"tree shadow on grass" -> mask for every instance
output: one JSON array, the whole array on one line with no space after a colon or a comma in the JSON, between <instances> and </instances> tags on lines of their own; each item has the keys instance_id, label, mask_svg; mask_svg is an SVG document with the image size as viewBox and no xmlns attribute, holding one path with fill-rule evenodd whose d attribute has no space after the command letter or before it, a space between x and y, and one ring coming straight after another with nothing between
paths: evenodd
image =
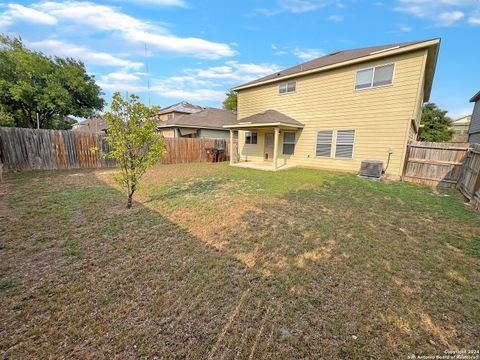
<instances>
[{"instance_id":1,"label":"tree shadow on grass","mask_svg":"<svg viewBox=\"0 0 480 360\"><path fill-rule=\"evenodd\" d=\"M0 290L2 315L7 325L1 329L0 353L6 357L83 357L248 358L336 358L395 357L419 350L429 353L439 353L449 346L471 345L478 336L474 320L468 318L476 293L467 284L478 279L478 273L465 268L469 262L451 249L439 249L436 237L443 229L428 227L411 233L418 220L414 215L398 219L393 209L411 205L383 202L367 205L346 189L342 192L327 186L318 190L291 191L273 202L258 204L256 211L246 211L235 226L230 225L217 235L226 244L220 251L158 212L137 202L132 210L125 210L125 195L95 177L95 171L40 173L34 188L29 180L12 186L6 198L12 213L6 219L6 247L0 250L2 281L15 281L16 286ZM223 184L215 181L209 183L207 192ZM452 258L458 266L449 263Z\"/></svg>"}]
</instances>

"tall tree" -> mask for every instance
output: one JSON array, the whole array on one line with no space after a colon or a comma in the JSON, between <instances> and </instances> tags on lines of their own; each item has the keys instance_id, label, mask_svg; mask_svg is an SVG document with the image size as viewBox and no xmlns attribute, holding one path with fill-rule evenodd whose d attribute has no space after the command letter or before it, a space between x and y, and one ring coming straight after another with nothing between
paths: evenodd
<instances>
[{"instance_id":1,"label":"tall tree","mask_svg":"<svg viewBox=\"0 0 480 360\"><path fill-rule=\"evenodd\" d=\"M111 107L111 111L106 113L104 117L108 125L107 131L109 135L105 137L111 148L110 152L104 156L115 160L120 172L116 180L118 183L126 188L128 197L127 204L127 208L131 208L133 196L138 187L138 183L141 177L149 167L159 161L165 152L165 144L162 137L157 131L157 127L152 116L158 112L158 108L149 108L138 101L139 97L133 94L127 99L123 99L118 91L113 96Z\"/></svg>"},{"instance_id":2,"label":"tall tree","mask_svg":"<svg viewBox=\"0 0 480 360\"><path fill-rule=\"evenodd\" d=\"M451 130L452 120L446 115L447 111L442 110L434 103L426 103L423 107L421 122L423 127L419 135L419 140L433 142L448 142L453 136L453 130Z\"/></svg>"},{"instance_id":3,"label":"tall tree","mask_svg":"<svg viewBox=\"0 0 480 360\"><path fill-rule=\"evenodd\" d=\"M230 91L226 93L226 98L223 102L223 106L225 108L223 109L236 111L237 109L237 93L231 90Z\"/></svg>"},{"instance_id":4,"label":"tall tree","mask_svg":"<svg viewBox=\"0 0 480 360\"><path fill-rule=\"evenodd\" d=\"M65 125L65 119L70 115L81 117L88 117L93 115L104 107L104 101L101 97L101 91L93 76L88 75L83 62L70 58L48 57L41 53L28 50L19 38L11 38L0 34L0 112L6 116L0 116L0 121L5 125L10 125L20 127L37 127L37 113L39 122L41 128L60 128Z\"/></svg>"}]
</instances>

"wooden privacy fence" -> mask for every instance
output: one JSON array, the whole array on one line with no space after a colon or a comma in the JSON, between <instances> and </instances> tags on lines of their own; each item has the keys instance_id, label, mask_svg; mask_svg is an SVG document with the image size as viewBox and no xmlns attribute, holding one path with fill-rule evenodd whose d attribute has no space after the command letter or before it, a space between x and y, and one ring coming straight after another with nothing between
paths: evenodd
<instances>
[{"instance_id":1,"label":"wooden privacy fence","mask_svg":"<svg viewBox=\"0 0 480 360\"><path fill-rule=\"evenodd\" d=\"M226 157L225 160L230 158L230 151L229 140L223 139L186 138L166 138L165 140L167 153L161 161L164 164L188 163L195 162L203 162L207 160L207 155L205 149L208 148L215 147L224 148ZM234 153L237 153L237 140L234 140Z\"/></svg>"},{"instance_id":2,"label":"wooden privacy fence","mask_svg":"<svg viewBox=\"0 0 480 360\"><path fill-rule=\"evenodd\" d=\"M462 170L461 176L459 180L458 186L463 195L468 198L471 202L472 206L479 210L480 210L480 144L474 144L468 151Z\"/></svg>"},{"instance_id":3,"label":"wooden privacy fence","mask_svg":"<svg viewBox=\"0 0 480 360\"><path fill-rule=\"evenodd\" d=\"M0 128L0 160L3 164L4 171L40 170L109 167L114 166L114 161L102 158L102 153L108 153L109 149L108 145L101 135L90 133L85 133L61 130L28 129L23 128ZM90 150L94 147L98 147L99 151L96 155Z\"/></svg>"},{"instance_id":4,"label":"wooden privacy fence","mask_svg":"<svg viewBox=\"0 0 480 360\"><path fill-rule=\"evenodd\" d=\"M433 186L456 187L462 173L462 166L469 150L470 145L466 143L438 143L428 142L410 141L407 146L407 152L403 176L403 180L410 182L421 183Z\"/></svg>"},{"instance_id":5,"label":"wooden privacy fence","mask_svg":"<svg viewBox=\"0 0 480 360\"><path fill-rule=\"evenodd\" d=\"M3 161L3 171L41 170L91 168L114 167L116 163L112 160L103 158L103 154L108 153L110 149L102 134L57 130L30 129L18 128L0 128L0 170ZM225 148L226 160L230 155L229 140L221 139L177 138L165 138L167 152L161 163L170 164L206 161L206 147L221 147ZM90 150L94 147L98 148L99 152L95 154ZM237 153L237 141L234 139L234 152Z\"/></svg>"}]
</instances>

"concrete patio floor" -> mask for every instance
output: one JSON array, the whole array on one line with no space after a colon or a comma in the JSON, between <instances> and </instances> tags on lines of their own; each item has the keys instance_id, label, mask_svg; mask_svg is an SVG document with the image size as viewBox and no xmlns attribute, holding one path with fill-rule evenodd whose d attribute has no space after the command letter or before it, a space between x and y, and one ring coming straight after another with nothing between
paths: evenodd
<instances>
[{"instance_id":1,"label":"concrete patio floor","mask_svg":"<svg viewBox=\"0 0 480 360\"><path fill-rule=\"evenodd\" d=\"M263 162L265 161L258 162L251 161L247 162L242 162L231 164L231 166L239 167L248 168L267 171L277 171L289 169L295 167L294 165L283 164L279 164L277 165L277 169L275 169L272 162Z\"/></svg>"}]
</instances>

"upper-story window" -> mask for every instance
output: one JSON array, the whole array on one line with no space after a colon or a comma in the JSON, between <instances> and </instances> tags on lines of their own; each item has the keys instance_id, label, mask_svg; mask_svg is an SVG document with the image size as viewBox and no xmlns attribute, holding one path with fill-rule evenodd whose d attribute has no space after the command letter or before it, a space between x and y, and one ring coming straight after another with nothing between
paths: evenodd
<instances>
[{"instance_id":1,"label":"upper-story window","mask_svg":"<svg viewBox=\"0 0 480 360\"><path fill-rule=\"evenodd\" d=\"M294 92L296 91L296 81L293 81L289 82L281 83L279 86L279 94L284 94Z\"/></svg>"},{"instance_id":2,"label":"upper-story window","mask_svg":"<svg viewBox=\"0 0 480 360\"><path fill-rule=\"evenodd\" d=\"M361 70L357 71L356 78L355 88L356 90L369 88L388 85L392 84L393 78L394 68L394 64L387 64L389 65L384 65Z\"/></svg>"},{"instance_id":3,"label":"upper-story window","mask_svg":"<svg viewBox=\"0 0 480 360\"><path fill-rule=\"evenodd\" d=\"M167 119L170 120L174 118L174 114L172 113L171 113L167 115Z\"/></svg>"}]
</instances>

